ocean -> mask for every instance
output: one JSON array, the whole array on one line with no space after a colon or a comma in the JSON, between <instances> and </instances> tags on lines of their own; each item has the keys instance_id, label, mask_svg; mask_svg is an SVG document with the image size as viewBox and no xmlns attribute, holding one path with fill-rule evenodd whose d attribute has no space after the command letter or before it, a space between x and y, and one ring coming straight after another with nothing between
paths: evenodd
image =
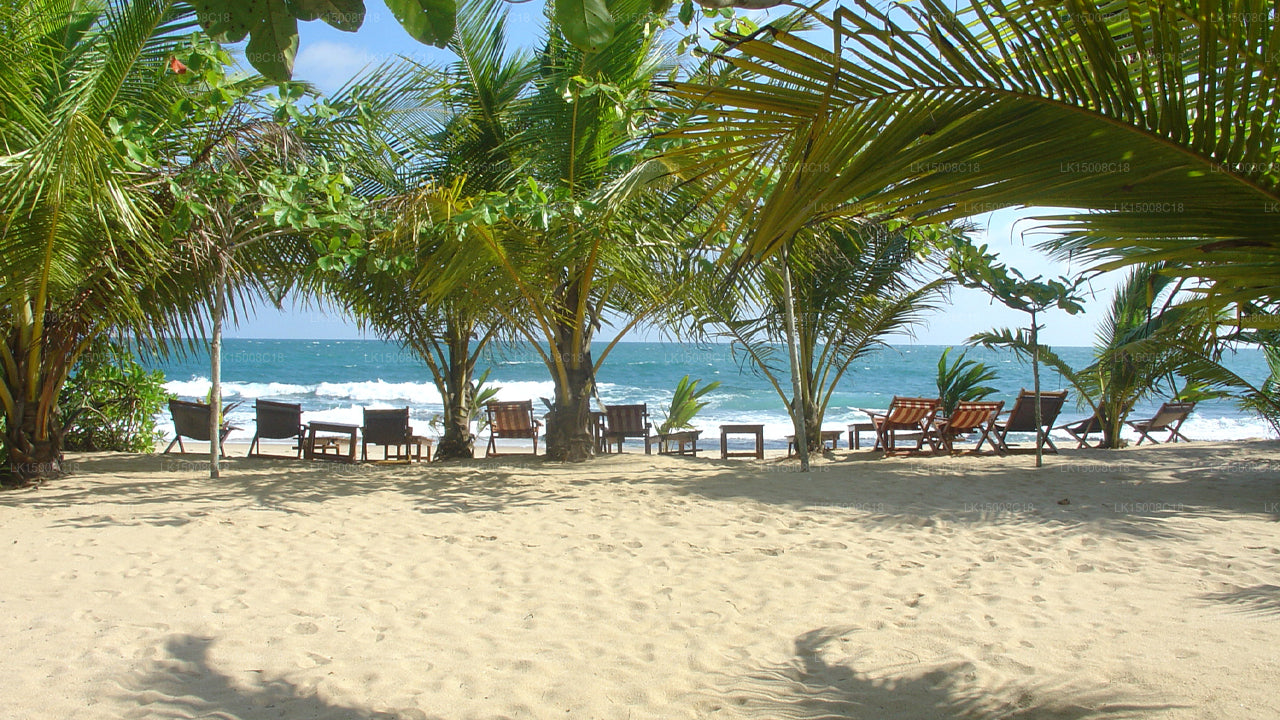
<instances>
[{"instance_id":1,"label":"ocean","mask_svg":"<svg viewBox=\"0 0 1280 720\"><path fill-rule=\"evenodd\" d=\"M230 339L223 342L223 393L225 401L244 401L228 418L241 429L232 433L231 441L248 441L254 434L253 399L262 398L302 404L305 421L317 420L361 424L363 408L409 407L416 433L437 436L430 419L441 412L441 399L423 362L395 344L376 340L276 340ZM718 380L722 386L705 397L709 404L694 420L711 447L717 442L719 423L763 423L768 448L781 448L792 429L783 403L767 380L727 345L625 342L617 345L598 375L599 395L604 404L647 402L655 426L661 421L678 381L686 374L705 383ZM882 349L852 366L837 388L825 418L825 429L844 429L846 424L868 420L861 408L884 410L894 395L936 397L936 365L944 346L913 345ZM544 365L531 347L494 346L478 362L478 372L491 368L489 384L498 387L499 400L532 400L541 413L541 397L551 398L554 389ZM1257 416L1239 411L1229 399L1201 403L1182 431L1193 440L1226 440L1272 437L1270 426ZM181 358L143 360L145 365L165 371L167 389L183 399L205 399L209 388L208 353L193 352ZM1011 404L1019 389L1032 386L1031 368L1007 353L973 347L967 355L997 369L997 397ZM1248 349L1232 356L1226 364L1251 382L1260 382L1268 374L1262 352ZM1073 368L1087 366L1092 349L1081 347L1054 348ZM1058 424L1088 416L1072 391ZM1042 367L1042 389L1069 389L1057 373ZM1135 408L1134 418L1149 417L1161 402L1157 399ZM171 437L173 428L166 410L160 426Z\"/></svg>"}]
</instances>

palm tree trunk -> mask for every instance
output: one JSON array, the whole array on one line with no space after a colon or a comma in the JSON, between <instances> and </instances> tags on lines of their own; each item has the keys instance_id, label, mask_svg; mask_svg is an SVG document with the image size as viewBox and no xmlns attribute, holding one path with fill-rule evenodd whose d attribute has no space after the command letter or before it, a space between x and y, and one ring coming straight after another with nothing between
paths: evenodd
<instances>
[{"instance_id":1,"label":"palm tree trunk","mask_svg":"<svg viewBox=\"0 0 1280 720\"><path fill-rule=\"evenodd\" d=\"M470 333L451 326L447 346L448 357L446 358L443 419L444 431L437 449L437 460L474 458L474 440L470 425L473 407L472 369L470 363Z\"/></svg>"},{"instance_id":2,"label":"palm tree trunk","mask_svg":"<svg viewBox=\"0 0 1280 720\"><path fill-rule=\"evenodd\" d=\"M1035 445L1035 467L1040 468L1043 464L1043 455L1042 448L1043 442L1042 427L1041 389L1038 362L1038 330L1037 315L1033 308L1031 312L1031 340L1033 360L1033 367L1034 409L1036 432Z\"/></svg>"},{"instance_id":3,"label":"palm tree trunk","mask_svg":"<svg viewBox=\"0 0 1280 720\"><path fill-rule=\"evenodd\" d=\"M565 364L564 379L553 371L555 379L555 398L547 418L546 437L546 457L551 460L574 462L584 461L594 456L596 447L590 427L590 400L594 392L594 376L593 365L589 349L573 347L573 332L561 330L557 339L557 351Z\"/></svg>"},{"instance_id":4,"label":"palm tree trunk","mask_svg":"<svg viewBox=\"0 0 1280 720\"><path fill-rule=\"evenodd\" d=\"M61 352L62 346L43 333L36 336L29 313L15 313L26 323L11 330L11 336L16 340L5 348L4 365L5 448L8 454L8 475L19 484L25 484L47 477L56 477L63 472L62 436L64 431L58 420L57 397L76 358L71 343L66 344L67 352ZM33 374L27 366L33 357L40 365ZM32 346L39 346L33 353Z\"/></svg>"},{"instance_id":5,"label":"palm tree trunk","mask_svg":"<svg viewBox=\"0 0 1280 720\"><path fill-rule=\"evenodd\" d=\"M220 477L220 446L219 442L222 422L221 413L221 387L220 382L221 364L222 326L225 309L226 281L224 260L219 256L215 281L215 299L212 316L212 336L210 352L211 370L210 409L210 424L209 475L212 480Z\"/></svg>"},{"instance_id":6,"label":"palm tree trunk","mask_svg":"<svg viewBox=\"0 0 1280 720\"><path fill-rule=\"evenodd\" d=\"M810 462L806 423L808 416L808 409L802 389L801 366L797 344L797 336L794 297L794 292L789 263L789 253L784 246L781 256L783 268L784 289L785 295L784 302L793 396L791 411L795 436L795 443L801 466L801 472L809 472Z\"/></svg>"}]
</instances>

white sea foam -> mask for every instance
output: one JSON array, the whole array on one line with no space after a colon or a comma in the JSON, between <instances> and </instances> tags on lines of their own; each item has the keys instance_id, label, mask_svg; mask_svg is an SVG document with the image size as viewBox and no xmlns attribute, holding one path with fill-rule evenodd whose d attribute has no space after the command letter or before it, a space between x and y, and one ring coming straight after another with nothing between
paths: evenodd
<instances>
[{"instance_id":1,"label":"white sea foam","mask_svg":"<svg viewBox=\"0 0 1280 720\"><path fill-rule=\"evenodd\" d=\"M229 421L243 429L233 432L232 440L249 440L254 432L253 398L273 398L303 403L305 421L325 421L361 425L363 408L410 407L415 429L419 434L431 434L427 422L441 410L441 396L431 382L388 382L380 380L310 385L279 383L227 382L223 385L225 398L245 402L230 414ZM765 439L771 447L778 447L793 430L786 414L771 409L737 410L726 407L754 397L721 392L693 423L709 441L718 442L719 424L764 424ZM1204 417L1194 414L1183 427L1183 433L1192 440L1215 441L1276 437L1268 423L1255 416ZM602 402L648 402L655 427L662 419L662 410L669 400L670 390L650 390L614 383L601 383L598 389ZM489 384L498 388L499 400L533 400L536 414L542 415L546 408L539 399L553 397L555 385L550 381L505 381L494 377ZM180 397L203 399L208 394L209 384L207 377L194 377L188 380L169 380L164 387ZM844 430L847 424L868 422L865 414L850 408L831 408L823 427ZM172 426L167 411L160 416L161 428L171 438ZM1135 442L1139 435L1126 427L1123 437ZM1053 436L1070 442L1069 435L1055 430ZM1063 418L1060 423L1083 416L1078 413ZM1156 434L1157 439L1163 440L1165 434Z\"/></svg>"}]
</instances>

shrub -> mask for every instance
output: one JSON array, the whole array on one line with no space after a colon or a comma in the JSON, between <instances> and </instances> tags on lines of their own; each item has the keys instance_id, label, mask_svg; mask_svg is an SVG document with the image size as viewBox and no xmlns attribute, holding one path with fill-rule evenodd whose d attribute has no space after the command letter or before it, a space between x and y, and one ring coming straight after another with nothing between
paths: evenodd
<instances>
[{"instance_id":1,"label":"shrub","mask_svg":"<svg viewBox=\"0 0 1280 720\"><path fill-rule=\"evenodd\" d=\"M163 436L157 431L155 417L163 410L170 395L163 387L164 377L162 370L148 371L140 365L130 349L114 343L104 342L91 348L82 355L59 398L64 417L71 419L63 446L68 450L150 452Z\"/></svg>"},{"instance_id":2,"label":"shrub","mask_svg":"<svg viewBox=\"0 0 1280 720\"><path fill-rule=\"evenodd\" d=\"M701 400L703 396L719 387L720 381L715 381L699 388L700 379L691 382L689 376L685 375L679 382L664 420L658 428L658 434L665 434L677 430L688 429L692 427L691 422L694 416L709 403Z\"/></svg>"},{"instance_id":3,"label":"shrub","mask_svg":"<svg viewBox=\"0 0 1280 720\"><path fill-rule=\"evenodd\" d=\"M937 385L943 413L949 415L954 412L960 402L979 401L997 392L996 388L981 384L994 380L997 375L996 371L979 362L966 359L964 352L954 363L948 363L948 355L952 348L948 347L943 353L938 363Z\"/></svg>"}]
</instances>

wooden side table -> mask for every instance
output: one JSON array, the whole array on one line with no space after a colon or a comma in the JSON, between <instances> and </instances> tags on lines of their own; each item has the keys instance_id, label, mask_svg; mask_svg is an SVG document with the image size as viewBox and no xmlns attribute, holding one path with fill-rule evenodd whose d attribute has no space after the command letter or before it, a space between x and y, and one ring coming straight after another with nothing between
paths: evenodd
<instances>
[{"instance_id":1,"label":"wooden side table","mask_svg":"<svg viewBox=\"0 0 1280 720\"><path fill-rule=\"evenodd\" d=\"M863 432L875 433L875 427L873 423L868 422L866 423L857 423L848 425L848 445L849 449L860 449L860 433Z\"/></svg>"},{"instance_id":2,"label":"wooden side table","mask_svg":"<svg viewBox=\"0 0 1280 720\"><path fill-rule=\"evenodd\" d=\"M823 430L821 433L821 441L824 450L829 449L833 451L837 449L841 431L837 430ZM788 453L787 457L792 457L794 454L795 440L795 435L788 435L786 438L788 442Z\"/></svg>"},{"instance_id":3,"label":"wooden side table","mask_svg":"<svg viewBox=\"0 0 1280 720\"><path fill-rule=\"evenodd\" d=\"M659 443L659 454L672 455L691 455L696 457L699 450L697 443L702 430L690 430L656 435Z\"/></svg>"},{"instance_id":4,"label":"wooden side table","mask_svg":"<svg viewBox=\"0 0 1280 720\"><path fill-rule=\"evenodd\" d=\"M304 447L304 459L314 459L329 460L354 463L356 459L356 448L359 426L339 423L311 422L308 426L307 438ZM339 438L317 437L318 432L338 434L348 437L348 451L345 455L340 452Z\"/></svg>"},{"instance_id":5,"label":"wooden side table","mask_svg":"<svg viewBox=\"0 0 1280 720\"><path fill-rule=\"evenodd\" d=\"M726 459L732 457L752 457L763 460L764 454L763 424L726 424L720 426L721 435L720 439L721 449L721 458ZM730 453L728 449L728 434L751 434L755 436L755 451L741 451Z\"/></svg>"}]
</instances>

